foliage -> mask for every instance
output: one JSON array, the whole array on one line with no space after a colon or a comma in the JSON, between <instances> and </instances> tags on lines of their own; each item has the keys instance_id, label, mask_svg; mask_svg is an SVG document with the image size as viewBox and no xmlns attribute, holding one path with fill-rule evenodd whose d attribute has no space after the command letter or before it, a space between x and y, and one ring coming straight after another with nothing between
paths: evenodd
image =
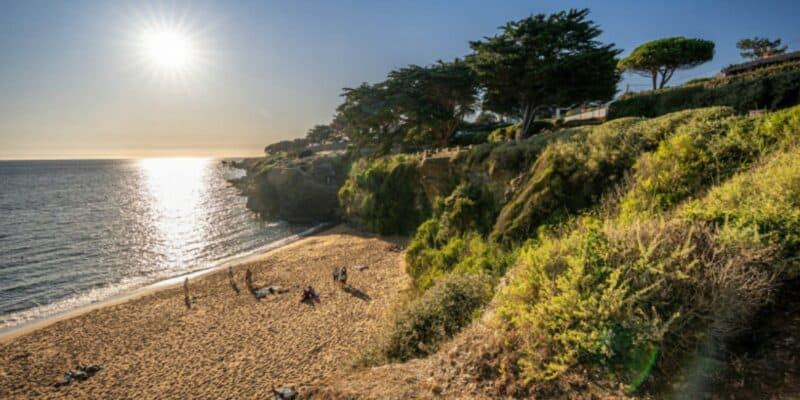
<instances>
[{"instance_id":1,"label":"foliage","mask_svg":"<svg viewBox=\"0 0 800 400\"><path fill-rule=\"evenodd\" d=\"M502 275L511 262L511 255L499 248L489 245L483 238L489 232L496 216L496 204L489 193L482 188L462 183L445 199L438 199L434 207L434 215L420 226L406 252L407 271L414 281L415 287L421 292L429 288L437 278L451 271L462 273L469 272L484 272L492 276L498 277Z\"/></svg>"},{"instance_id":2,"label":"foliage","mask_svg":"<svg viewBox=\"0 0 800 400\"><path fill-rule=\"evenodd\" d=\"M693 86L708 83L714 80L716 78L710 77L702 77L704 78L699 78L691 79L683 83L681 86L685 87L689 86Z\"/></svg>"},{"instance_id":3,"label":"foliage","mask_svg":"<svg viewBox=\"0 0 800 400\"><path fill-rule=\"evenodd\" d=\"M392 111L392 96L384 82L371 85L364 83L355 88L343 88L344 102L337 107L335 119L340 126L343 133L357 146L362 148L369 147L375 147L380 152L387 152L395 144L401 141L403 134L400 128L400 116Z\"/></svg>"},{"instance_id":4,"label":"foliage","mask_svg":"<svg viewBox=\"0 0 800 400\"><path fill-rule=\"evenodd\" d=\"M354 163L348 178L339 191L339 199L344 213L348 219L372 231L384 234L412 232L429 214L429 206L419 184L419 158L400 155L371 160L362 159Z\"/></svg>"},{"instance_id":5,"label":"foliage","mask_svg":"<svg viewBox=\"0 0 800 400\"><path fill-rule=\"evenodd\" d=\"M376 146L381 152L387 152L391 147L402 143L446 145L465 116L472 113L477 94L477 83L474 73L463 61L457 59L450 63L441 62L425 67L413 65L390 72L386 80L372 85L365 83L356 88L344 88L344 101L337 109L335 120L345 134L359 147Z\"/></svg>"},{"instance_id":6,"label":"foliage","mask_svg":"<svg viewBox=\"0 0 800 400\"><path fill-rule=\"evenodd\" d=\"M398 312L393 325L388 333L382 352L389 361L405 361L412 358L425 356L435 351L441 342L451 337L463 327L470 323L477 310L487 303L491 296L492 288L489 280L480 274L450 274L441 279L429 290L420 297L412 301L403 309Z\"/></svg>"},{"instance_id":7,"label":"foliage","mask_svg":"<svg viewBox=\"0 0 800 400\"><path fill-rule=\"evenodd\" d=\"M525 378L535 381L552 379L579 364L596 368L635 388L643 380L656 358L665 374L674 373L678 362L702 346L714 349L721 343L742 331L753 314L766 304L774 289L771 273L764 268L773 255L769 249L759 249L746 233L735 231L721 232L696 224L679 221L638 223L630 225L584 218L572 232L560 237L544 237L524 247L519 257L520 269L510 279L497 314L520 336L521 367Z\"/></svg>"},{"instance_id":8,"label":"foliage","mask_svg":"<svg viewBox=\"0 0 800 400\"><path fill-rule=\"evenodd\" d=\"M306 138L299 138L297 139L280 141L269 145L265 147L264 152L268 155L273 155L281 152L285 152L293 150L301 150L308 146L309 142Z\"/></svg>"},{"instance_id":9,"label":"foliage","mask_svg":"<svg viewBox=\"0 0 800 400\"><path fill-rule=\"evenodd\" d=\"M415 142L434 143L443 148L463 119L474 112L473 108L477 95L477 80L471 68L463 61L457 59L451 63L439 62L427 67L413 65L390 72L386 83L391 94L394 112L400 114L406 129L414 129L422 134L415 137Z\"/></svg>"},{"instance_id":10,"label":"foliage","mask_svg":"<svg viewBox=\"0 0 800 400\"><path fill-rule=\"evenodd\" d=\"M521 126L517 124L509 125L495 129L489 135L487 139L490 142L500 142L514 140L518 133Z\"/></svg>"},{"instance_id":11,"label":"foliage","mask_svg":"<svg viewBox=\"0 0 800 400\"><path fill-rule=\"evenodd\" d=\"M757 75L756 79L736 80L729 84L716 86L712 82L706 85L702 85L674 88L634 95L614 102L609 106L608 115L609 120L622 117L633 116L653 117L680 110L713 106L726 106L731 107L740 112L763 108L778 109L800 104L800 69L793 69L766 75Z\"/></svg>"},{"instance_id":12,"label":"foliage","mask_svg":"<svg viewBox=\"0 0 800 400\"><path fill-rule=\"evenodd\" d=\"M586 20L588 10L572 10L548 15L540 14L506 24L499 35L469 44L475 53L467 57L485 90L483 108L506 115L522 116L520 133L523 138L530 136L531 123L540 109L568 105L589 100L608 100L614 95L619 77L616 71L616 56L620 53L610 45L602 45L596 39L602 32L592 21Z\"/></svg>"},{"instance_id":13,"label":"foliage","mask_svg":"<svg viewBox=\"0 0 800 400\"><path fill-rule=\"evenodd\" d=\"M627 57L619 62L620 69L634 72L652 79L653 90L664 87L676 70L692 68L711 60L714 54L714 43L706 40L681 37L669 37L648 42L638 47ZM657 82L660 75L660 83Z\"/></svg>"},{"instance_id":14,"label":"foliage","mask_svg":"<svg viewBox=\"0 0 800 400\"><path fill-rule=\"evenodd\" d=\"M339 140L341 137L340 133L336 131L329 125L314 125L306 134L306 138L309 143L327 143Z\"/></svg>"},{"instance_id":15,"label":"foliage","mask_svg":"<svg viewBox=\"0 0 800 400\"><path fill-rule=\"evenodd\" d=\"M621 213L624 218L640 217L665 210L705 188L726 179L736 172L748 166L762 154L770 152L776 147L785 147L796 143L800 129L800 106L770 114L757 120L739 117L718 118L698 121L681 127L676 134L661 143L655 152L643 154L634 167L630 186L621 201Z\"/></svg>"},{"instance_id":16,"label":"foliage","mask_svg":"<svg viewBox=\"0 0 800 400\"><path fill-rule=\"evenodd\" d=\"M787 46L781 46L781 39L770 40L767 38L756 37L752 38L741 39L737 42L736 47L743 51L739 54L744 58L749 59L758 59L785 53Z\"/></svg>"},{"instance_id":17,"label":"foliage","mask_svg":"<svg viewBox=\"0 0 800 400\"><path fill-rule=\"evenodd\" d=\"M791 279L800 276L800 262L796 261L800 253L800 151L794 146L791 150L779 152L753 171L740 173L723 185L714 188L703 198L690 203L680 212L691 219L708 221L718 224L755 232L762 243L780 248L783 253L779 261L774 263L774 267ZM795 125L795 132L800 132L800 125Z\"/></svg>"}]
</instances>

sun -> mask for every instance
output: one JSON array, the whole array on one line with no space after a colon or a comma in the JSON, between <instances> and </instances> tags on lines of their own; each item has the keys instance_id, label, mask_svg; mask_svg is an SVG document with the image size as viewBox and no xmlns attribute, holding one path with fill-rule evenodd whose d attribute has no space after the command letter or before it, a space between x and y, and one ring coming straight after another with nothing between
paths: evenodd
<instances>
[{"instance_id":1,"label":"sun","mask_svg":"<svg viewBox=\"0 0 800 400\"><path fill-rule=\"evenodd\" d=\"M196 45L193 41L191 35L176 28L164 27L151 27L142 30L140 37L140 47L142 54L146 62L159 71L169 73L179 73L184 72L193 67L197 60L197 50Z\"/></svg>"}]
</instances>

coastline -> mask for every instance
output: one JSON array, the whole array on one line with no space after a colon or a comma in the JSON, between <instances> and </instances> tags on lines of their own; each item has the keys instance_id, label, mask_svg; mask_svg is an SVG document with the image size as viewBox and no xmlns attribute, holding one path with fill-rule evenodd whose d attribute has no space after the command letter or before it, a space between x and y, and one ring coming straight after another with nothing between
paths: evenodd
<instances>
[{"instance_id":1,"label":"coastline","mask_svg":"<svg viewBox=\"0 0 800 400\"><path fill-rule=\"evenodd\" d=\"M349 366L379 336L410 283L401 253L395 247L405 245L407 238L369 235L341 224L259 254L232 266L239 289L232 287L226 271L218 268L189 280L191 307L185 307L183 285L170 283L125 299L80 310L80 314L67 316L6 336L0 347L0 397L11 399L135 398L142 399L180 398L270 398L272 386L292 385L303 393L349 371ZM102 369L89 379L60 387L53 386L78 365L97 365ZM254 287L278 286L289 290L257 300L244 287L245 270L252 270ZM332 268L342 266L352 267L346 289L331 282ZM319 295L320 302L307 304L298 301L304 288L311 285Z\"/></svg>"},{"instance_id":2,"label":"coastline","mask_svg":"<svg viewBox=\"0 0 800 400\"><path fill-rule=\"evenodd\" d=\"M336 223L328 222L319 224L299 233L291 235L250 251L220 260L216 265L210 267L164 279L151 283L126 293L121 293L100 301L80 306L74 309L68 310L13 326L0 328L0 344L4 344L18 337L46 327L63 320L74 318L95 310L120 304L163 290L173 288L181 284L185 278L194 279L208 275L227 268L261 260L274 251L290 245L308 237L336 227Z\"/></svg>"}]
</instances>

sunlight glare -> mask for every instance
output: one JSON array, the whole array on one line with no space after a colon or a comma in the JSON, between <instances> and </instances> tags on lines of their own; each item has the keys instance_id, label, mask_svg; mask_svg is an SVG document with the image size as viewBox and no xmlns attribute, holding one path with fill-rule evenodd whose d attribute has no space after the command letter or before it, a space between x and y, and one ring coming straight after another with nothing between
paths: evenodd
<instances>
[{"instance_id":1,"label":"sunlight glare","mask_svg":"<svg viewBox=\"0 0 800 400\"><path fill-rule=\"evenodd\" d=\"M185 254L180 249L185 248L182 244L189 243L196 247L190 250L199 251L205 244L203 228L199 222L203 213L204 202L208 196L209 186L209 170L212 160L200 158L153 158L139 160L138 165L144 177L149 194L149 203L163 252L166 256L167 267L178 265L192 258L192 254Z\"/></svg>"}]
</instances>

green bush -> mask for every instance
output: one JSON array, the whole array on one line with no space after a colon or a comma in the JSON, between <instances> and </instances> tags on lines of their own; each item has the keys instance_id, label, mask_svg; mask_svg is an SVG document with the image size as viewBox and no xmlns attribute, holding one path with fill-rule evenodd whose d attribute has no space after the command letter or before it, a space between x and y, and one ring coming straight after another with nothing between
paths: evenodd
<instances>
[{"instance_id":1,"label":"green bush","mask_svg":"<svg viewBox=\"0 0 800 400\"><path fill-rule=\"evenodd\" d=\"M407 270L413 279L417 289L421 292L429 288L437 278L451 271L462 273L469 272L486 272L491 276L500 277L512 261L512 255L496 246L491 246L484 238L493 224L496 214L495 205L489 194L481 188L461 183L448 198L438 200L434 208L434 215L419 227L406 252L406 260Z\"/></svg>"},{"instance_id":2,"label":"green bush","mask_svg":"<svg viewBox=\"0 0 800 400\"><path fill-rule=\"evenodd\" d=\"M512 141L516 139L520 129L520 124L514 124L492 130L488 137L488 142L495 142ZM531 137L535 136L537 134L555 129L555 125L547 120L536 120L531 123L530 133Z\"/></svg>"},{"instance_id":3,"label":"green bush","mask_svg":"<svg viewBox=\"0 0 800 400\"><path fill-rule=\"evenodd\" d=\"M740 173L722 185L714 188L702 199L691 202L682 211L682 215L695 220L709 221L721 226L730 226L738 229L754 231L764 245L778 247L783 253L780 262L775 266L790 278L800 276L800 262L796 261L800 253L800 151L795 147L787 151L780 151L754 170Z\"/></svg>"},{"instance_id":4,"label":"green bush","mask_svg":"<svg viewBox=\"0 0 800 400\"><path fill-rule=\"evenodd\" d=\"M654 149L660 141L674 133L680 126L702 121L723 118L732 114L732 110L722 107L679 112L650 120L643 120L630 118L617 120L589 128L585 135L576 135L569 140L557 141L549 144L530 169L524 184L500 212L492 233L492 239L507 243L523 241L533 233L538 226L555 221L568 214L585 208L596 203L605 192L621 181L626 171L634 164L640 153Z\"/></svg>"},{"instance_id":5,"label":"green bush","mask_svg":"<svg viewBox=\"0 0 800 400\"><path fill-rule=\"evenodd\" d=\"M740 117L734 117L700 120L680 127L675 135L661 143L655 152L643 154L634 166L630 187L621 202L621 213L624 218L640 217L664 210L713 184L723 181L736 172L748 166L761 155L776 148L792 145L800 135L800 106L769 114L756 120Z\"/></svg>"},{"instance_id":6,"label":"green bush","mask_svg":"<svg viewBox=\"0 0 800 400\"><path fill-rule=\"evenodd\" d=\"M430 207L421 186L419 171L419 157L399 155L370 160L362 159L355 163L346 182L339 190L339 198L342 209L347 219L369 230L383 234L406 233L413 231L430 213Z\"/></svg>"},{"instance_id":7,"label":"green bush","mask_svg":"<svg viewBox=\"0 0 800 400\"><path fill-rule=\"evenodd\" d=\"M510 141L515 139L520 128L519 124L514 124L498 128L497 128L491 132L487 138L489 142L495 142Z\"/></svg>"},{"instance_id":8,"label":"green bush","mask_svg":"<svg viewBox=\"0 0 800 400\"><path fill-rule=\"evenodd\" d=\"M435 351L441 342L451 337L466 325L470 323L480 308L486 304L491 297L492 287L490 281L480 274L450 274L440 280L429 290L420 297L412 301L403 309L398 312L393 325L389 331L382 352L389 361L405 361L412 358L425 356Z\"/></svg>"},{"instance_id":9,"label":"green bush","mask_svg":"<svg viewBox=\"0 0 800 400\"><path fill-rule=\"evenodd\" d=\"M789 107L800 103L800 68L767 75L759 75L751 79L736 80L724 85L714 86L710 82L704 85L695 85L667 89L630 96L612 103L609 107L607 119L612 119L631 116L653 117L680 110L713 106L729 106L740 112L761 108L776 109Z\"/></svg>"},{"instance_id":10,"label":"green bush","mask_svg":"<svg viewBox=\"0 0 800 400\"><path fill-rule=\"evenodd\" d=\"M524 246L518 259L518 266L501 295L498 315L518 336L522 376L529 381L550 380L578 365L596 368L602 373L627 384L632 391L648 376L657 361L663 374L674 376L678 362L699 349L714 349L743 330L752 316L767 303L774 289L774 281L764 267L771 259L772 252L757 247L746 232L730 231L724 234L704 226L679 220L628 224L584 218L572 232L562 237L541 237L535 242Z\"/></svg>"}]
</instances>

